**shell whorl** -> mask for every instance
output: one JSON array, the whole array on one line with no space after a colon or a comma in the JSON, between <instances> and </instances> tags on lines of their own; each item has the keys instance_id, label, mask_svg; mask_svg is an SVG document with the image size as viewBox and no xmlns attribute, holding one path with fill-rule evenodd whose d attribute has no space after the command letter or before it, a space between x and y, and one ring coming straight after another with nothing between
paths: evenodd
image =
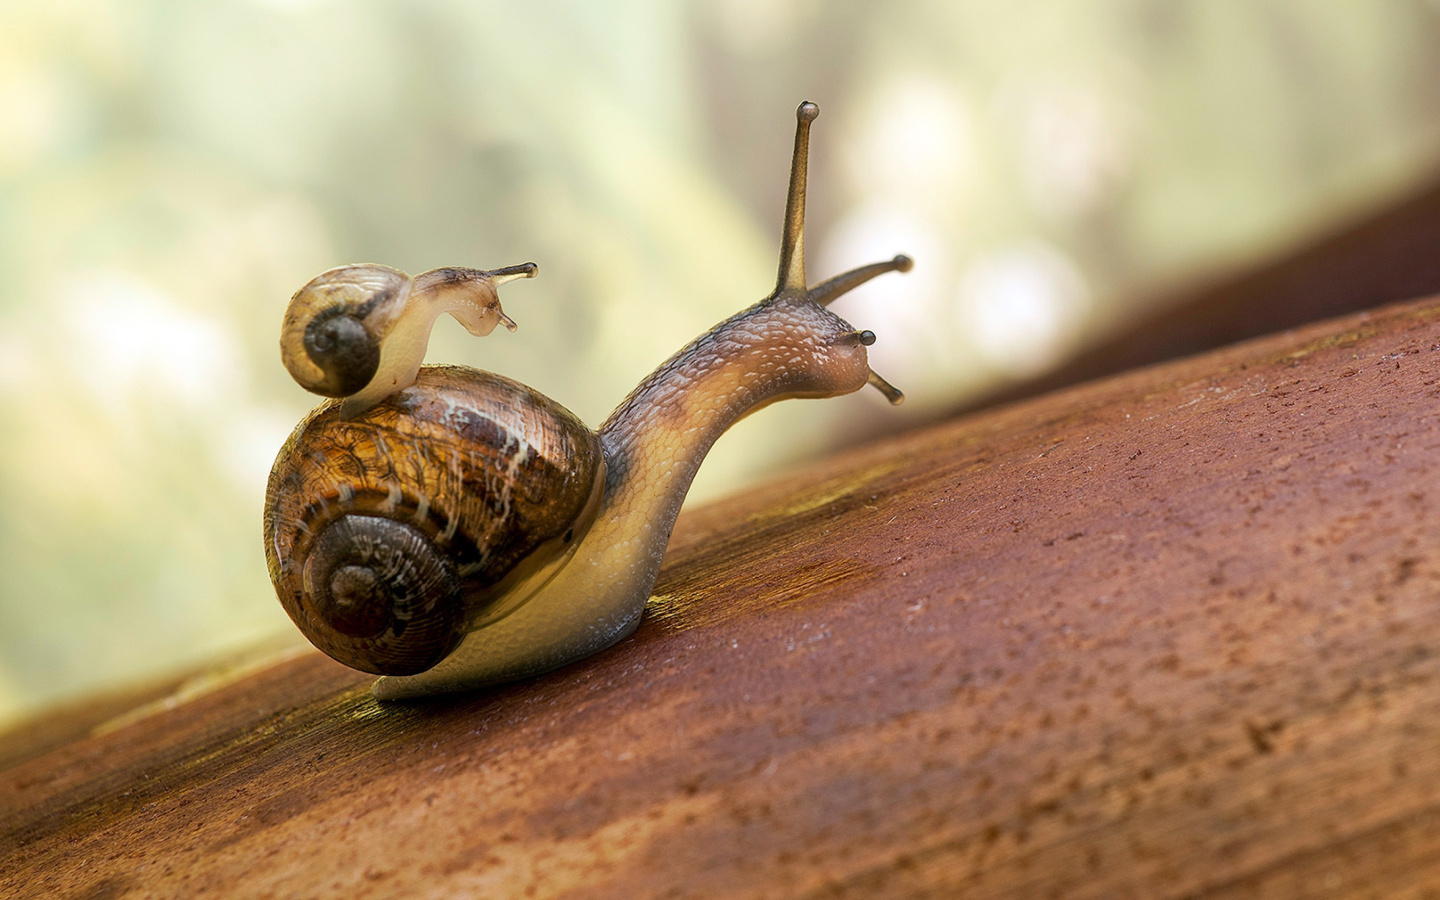
<instances>
[{"instance_id":1,"label":"shell whorl","mask_svg":"<svg viewBox=\"0 0 1440 900\"><path fill-rule=\"evenodd\" d=\"M343 397L357 392L370 382L378 369L380 357L380 345L366 329L362 320L342 307L331 307L311 320L304 332L303 344L307 358L325 374L323 380L306 386L316 393L331 397Z\"/></svg>"},{"instance_id":2,"label":"shell whorl","mask_svg":"<svg viewBox=\"0 0 1440 900\"><path fill-rule=\"evenodd\" d=\"M280 452L270 477L265 514L266 554L280 601L302 632L322 651L351 667L378 674L410 674L427 669L443 658L476 623L502 617L549 575L578 543L593 521L604 483L604 457L598 436L560 405L507 378L460 367L423 368L416 383L354 419L341 419L335 402L324 404L302 421Z\"/></svg>"},{"instance_id":3,"label":"shell whorl","mask_svg":"<svg viewBox=\"0 0 1440 900\"><path fill-rule=\"evenodd\" d=\"M301 576L311 613L325 626L314 630L325 639L321 650L349 666L377 674L409 674L424 671L446 656L463 638L464 611L460 599L460 581L454 564L433 542L432 537L410 524L375 515L345 514L327 524L310 547Z\"/></svg>"}]
</instances>

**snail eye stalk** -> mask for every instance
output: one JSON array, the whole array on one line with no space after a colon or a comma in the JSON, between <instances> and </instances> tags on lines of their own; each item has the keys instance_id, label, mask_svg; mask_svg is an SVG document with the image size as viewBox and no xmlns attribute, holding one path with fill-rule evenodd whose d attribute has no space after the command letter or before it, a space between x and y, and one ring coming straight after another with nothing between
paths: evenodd
<instances>
[{"instance_id":1,"label":"snail eye stalk","mask_svg":"<svg viewBox=\"0 0 1440 900\"><path fill-rule=\"evenodd\" d=\"M904 394L871 369L866 383L882 393L891 405L900 405L904 400Z\"/></svg>"}]
</instances>

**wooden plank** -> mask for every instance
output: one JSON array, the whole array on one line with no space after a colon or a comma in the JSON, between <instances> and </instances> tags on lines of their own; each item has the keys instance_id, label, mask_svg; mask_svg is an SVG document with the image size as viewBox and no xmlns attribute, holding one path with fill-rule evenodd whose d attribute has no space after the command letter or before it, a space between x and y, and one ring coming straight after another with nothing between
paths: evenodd
<instances>
[{"instance_id":1,"label":"wooden plank","mask_svg":"<svg viewBox=\"0 0 1440 900\"><path fill-rule=\"evenodd\" d=\"M608 653L543 678L469 697L384 706L369 697L366 679L308 651L144 716L17 760L0 771L0 889L13 896L109 898L201 895L395 897L1195 897L1428 896L1440 891L1440 469L1440 302L1428 301L1319 325L1035 399L848 453L752 493L684 516L641 631Z\"/></svg>"}]
</instances>

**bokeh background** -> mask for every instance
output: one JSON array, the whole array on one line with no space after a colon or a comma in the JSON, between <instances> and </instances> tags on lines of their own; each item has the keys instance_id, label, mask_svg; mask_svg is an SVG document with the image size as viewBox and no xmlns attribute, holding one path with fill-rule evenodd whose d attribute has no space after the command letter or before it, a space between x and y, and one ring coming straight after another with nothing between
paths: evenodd
<instances>
[{"instance_id":1,"label":"bokeh background","mask_svg":"<svg viewBox=\"0 0 1440 900\"><path fill-rule=\"evenodd\" d=\"M1309 0L1092 0L1038 4L969 0L819 3L815 0L619 0L610 3L334 0L6 0L0 3L0 723L49 702L150 677L258 642L296 640L267 580L259 536L264 479L280 442L311 403L278 363L277 328L288 297L314 274L342 262L377 261L409 270L538 261L541 277L505 288L505 305L521 329L476 341L449 319L439 323L429 358L488 367L534 385L596 424L648 370L712 323L763 296L771 287L796 102L818 101L811 172L809 267L813 279L903 250L918 261L909 277L889 276L836 305L842 315L879 336L871 361L910 398L893 411L874 392L820 403L781 404L749 419L717 446L695 489L701 500L782 471L876 423L897 429L936 416L1001 383L1039 373L1133 317L1170 287L1263 258L1434 178L1440 158L1440 6L1427 2L1316 3Z\"/></svg>"}]
</instances>

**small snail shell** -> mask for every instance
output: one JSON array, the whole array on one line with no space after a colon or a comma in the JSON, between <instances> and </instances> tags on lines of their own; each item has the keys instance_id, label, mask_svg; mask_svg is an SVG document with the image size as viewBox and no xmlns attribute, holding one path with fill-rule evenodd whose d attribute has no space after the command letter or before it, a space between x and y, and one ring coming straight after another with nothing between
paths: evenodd
<instances>
[{"instance_id":1,"label":"small snail shell","mask_svg":"<svg viewBox=\"0 0 1440 900\"><path fill-rule=\"evenodd\" d=\"M436 269L413 278L400 270L377 264L350 265L331 269L314 278L294 295L286 312L281 335L282 361L303 388L328 397L343 397L341 416L354 417L386 396L412 384L423 359L431 328L440 314L448 312L476 336L486 336L501 322L513 331L516 325L502 310L496 288L509 280L535 276L538 267L531 263L488 271L458 268Z\"/></svg>"},{"instance_id":2,"label":"small snail shell","mask_svg":"<svg viewBox=\"0 0 1440 900\"><path fill-rule=\"evenodd\" d=\"M868 368L866 349L875 339L824 308L830 301L879 274L910 269L910 259L897 255L807 288L803 250L808 134L819 108L806 102L799 106L777 286L770 296L712 328L659 367L593 432L556 403L506 378L462 367L425 367L411 383L365 381L363 412L330 400L302 421L280 452L269 480L264 521L267 562L281 602L302 631L327 654L357 668L385 675L372 688L377 698L391 699L471 688L534 675L596 653L632 632L640 620L682 500L704 456L730 424L756 408L786 397L831 397L874 385L894 404L903 396ZM301 292L312 323L344 315L354 319L333 332L380 337L378 372L384 372L395 331L379 308L404 292L404 274L368 265L326 273ZM339 389L365 380L365 366L355 376L313 374L302 361L303 384ZM285 343L302 346L312 327L298 315L287 314ZM418 361L434 314L408 332L421 342L404 356ZM409 295L423 293L420 275Z\"/></svg>"}]
</instances>

